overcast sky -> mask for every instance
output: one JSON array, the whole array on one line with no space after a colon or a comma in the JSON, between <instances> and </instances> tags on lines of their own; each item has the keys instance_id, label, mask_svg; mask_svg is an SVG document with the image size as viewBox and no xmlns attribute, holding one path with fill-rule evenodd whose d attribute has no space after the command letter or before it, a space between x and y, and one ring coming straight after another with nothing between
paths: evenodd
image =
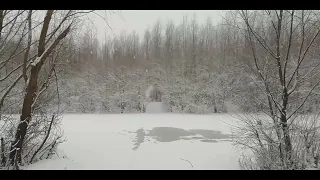
<instances>
[{"instance_id":1,"label":"overcast sky","mask_svg":"<svg viewBox=\"0 0 320 180\"><path fill-rule=\"evenodd\" d=\"M222 11L214 10L121 10L123 11L118 11L114 14L105 13L105 11L98 13L104 16L102 17L107 17L108 24L112 28L112 32L104 20L96 15L93 14L92 20L96 27L98 38L104 38L105 34L113 36L118 36L121 32L125 30L129 32L134 30L142 36L145 30L148 26L152 27L159 18L162 23L166 23L168 19L169 20L173 20L176 25L181 22L184 15L186 14L191 17L195 12L198 23L204 23L207 17L211 17L214 25L221 20Z\"/></svg>"}]
</instances>

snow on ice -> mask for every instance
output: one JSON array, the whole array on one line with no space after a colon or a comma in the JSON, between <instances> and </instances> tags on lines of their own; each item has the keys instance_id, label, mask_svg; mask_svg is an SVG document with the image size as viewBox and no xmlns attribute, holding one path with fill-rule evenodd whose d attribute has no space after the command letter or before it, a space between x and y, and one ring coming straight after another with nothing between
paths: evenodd
<instances>
[{"instance_id":1,"label":"snow on ice","mask_svg":"<svg viewBox=\"0 0 320 180\"><path fill-rule=\"evenodd\" d=\"M185 169L239 169L238 162L239 153L228 139L217 138L211 141L206 141L200 139L201 135L206 136L207 132L220 132L216 135L230 134L230 128L227 124L233 121L233 118L228 115L192 115L170 114L134 114L92 115L88 114L74 115L68 115L63 118L63 125L67 141L59 146L59 150L57 156L52 159L43 160L22 168L27 170L42 169L59 169L63 170L82 169ZM170 140L158 139L165 137L172 136ZM194 136L188 136L194 132L201 132ZM153 128L159 131L151 133ZM193 168L186 160L191 161Z\"/></svg>"}]
</instances>

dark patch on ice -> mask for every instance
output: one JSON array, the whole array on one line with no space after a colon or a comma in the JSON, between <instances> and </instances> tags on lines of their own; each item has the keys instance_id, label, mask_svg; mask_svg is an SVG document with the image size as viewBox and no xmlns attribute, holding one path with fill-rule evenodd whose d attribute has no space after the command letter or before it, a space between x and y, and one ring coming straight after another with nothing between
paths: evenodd
<instances>
[{"instance_id":1,"label":"dark patch on ice","mask_svg":"<svg viewBox=\"0 0 320 180\"><path fill-rule=\"evenodd\" d=\"M170 142L174 141L181 140L181 137L195 135L195 134L189 131L182 129L170 127L155 127L146 135L149 136L160 142Z\"/></svg>"},{"instance_id":2,"label":"dark patch on ice","mask_svg":"<svg viewBox=\"0 0 320 180\"><path fill-rule=\"evenodd\" d=\"M209 130L201 129L191 129L190 131L200 135L207 139L225 139L230 138L230 135L220 133L222 132L220 131Z\"/></svg>"},{"instance_id":3,"label":"dark patch on ice","mask_svg":"<svg viewBox=\"0 0 320 180\"><path fill-rule=\"evenodd\" d=\"M210 139L202 139L201 142L215 143L219 141L216 140Z\"/></svg>"},{"instance_id":4,"label":"dark patch on ice","mask_svg":"<svg viewBox=\"0 0 320 180\"><path fill-rule=\"evenodd\" d=\"M146 135L144 129L141 128L137 130L136 133L136 139L134 141L134 146L132 150L137 150L142 143L144 142L145 136Z\"/></svg>"},{"instance_id":5,"label":"dark patch on ice","mask_svg":"<svg viewBox=\"0 0 320 180\"><path fill-rule=\"evenodd\" d=\"M200 140L204 138L202 137L191 137L190 139L196 140Z\"/></svg>"},{"instance_id":6,"label":"dark patch on ice","mask_svg":"<svg viewBox=\"0 0 320 180\"><path fill-rule=\"evenodd\" d=\"M148 131L146 131L142 128L138 129L135 133L137 137L133 140L134 144L133 150L137 150L142 143L146 140L148 140L147 137L153 138L155 141L156 139L155 143L160 142L171 142L181 140L200 140L201 142L208 143L213 143L220 142L216 140L227 140L231 138L231 135L226 134L222 134L221 131L210 130L202 129L192 129L188 130L179 128L169 127L154 127L154 128Z\"/></svg>"}]
</instances>

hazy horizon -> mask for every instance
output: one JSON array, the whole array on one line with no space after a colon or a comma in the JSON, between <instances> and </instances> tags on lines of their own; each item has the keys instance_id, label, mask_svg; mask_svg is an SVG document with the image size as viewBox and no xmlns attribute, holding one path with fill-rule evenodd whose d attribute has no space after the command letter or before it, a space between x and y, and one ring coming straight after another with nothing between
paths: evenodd
<instances>
[{"instance_id":1,"label":"hazy horizon","mask_svg":"<svg viewBox=\"0 0 320 180\"><path fill-rule=\"evenodd\" d=\"M129 32L136 31L141 38L146 28L153 26L159 19L162 23L166 23L168 20L172 20L176 24L180 23L184 15L193 16L194 13L199 24L200 24L206 21L207 18L210 17L214 25L220 21L221 17L222 11L218 10L121 10L113 13L109 12L101 11L98 13L103 17L107 19L108 26L104 19L95 14L91 14L90 18L92 20L90 23L94 24L97 32L97 37L100 39L104 39L105 35L108 36L117 36L121 34L121 32L125 31Z\"/></svg>"}]
</instances>

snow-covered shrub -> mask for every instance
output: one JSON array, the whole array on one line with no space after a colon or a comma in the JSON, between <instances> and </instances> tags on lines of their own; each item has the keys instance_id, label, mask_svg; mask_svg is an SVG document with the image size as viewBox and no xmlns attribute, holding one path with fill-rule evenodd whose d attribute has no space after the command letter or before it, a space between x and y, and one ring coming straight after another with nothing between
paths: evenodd
<instances>
[{"instance_id":1,"label":"snow-covered shrub","mask_svg":"<svg viewBox=\"0 0 320 180\"><path fill-rule=\"evenodd\" d=\"M266 116L248 114L246 115L241 115L238 127L233 129L234 133L237 137L235 140L235 144L239 146L248 149L250 153L241 158L239 162L243 169L255 169L272 170L279 169L277 170L288 169L288 162L285 162L284 146L279 146L281 141L283 145L283 139L279 139L271 118ZM318 115L312 115L300 115L296 117L294 122L290 125L290 135L292 142L292 164L289 164L291 169L320 169L319 162L320 164L320 128L319 130L320 120Z\"/></svg>"},{"instance_id":2,"label":"snow-covered shrub","mask_svg":"<svg viewBox=\"0 0 320 180\"><path fill-rule=\"evenodd\" d=\"M137 113L141 113L142 111L144 99L143 98L141 95L139 95L138 91L119 91L121 92L116 92L107 98L106 100L109 104L110 108L110 111L113 113L133 113L131 112Z\"/></svg>"},{"instance_id":3,"label":"snow-covered shrub","mask_svg":"<svg viewBox=\"0 0 320 180\"><path fill-rule=\"evenodd\" d=\"M61 117L57 116L50 116L45 112L37 111L29 125L27 131L24 142L22 148L22 164L19 165L26 165L32 163L39 161L38 160L51 158L56 152L57 146L64 141L63 136L63 132L60 126ZM0 167L5 168L10 164L9 159L10 150L11 146L11 140L14 139L15 131L19 122L19 115L2 115L2 120L0 126L0 137L2 138L1 145L4 149L1 149L0 163Z\"/></svg>"}]
</instances>

